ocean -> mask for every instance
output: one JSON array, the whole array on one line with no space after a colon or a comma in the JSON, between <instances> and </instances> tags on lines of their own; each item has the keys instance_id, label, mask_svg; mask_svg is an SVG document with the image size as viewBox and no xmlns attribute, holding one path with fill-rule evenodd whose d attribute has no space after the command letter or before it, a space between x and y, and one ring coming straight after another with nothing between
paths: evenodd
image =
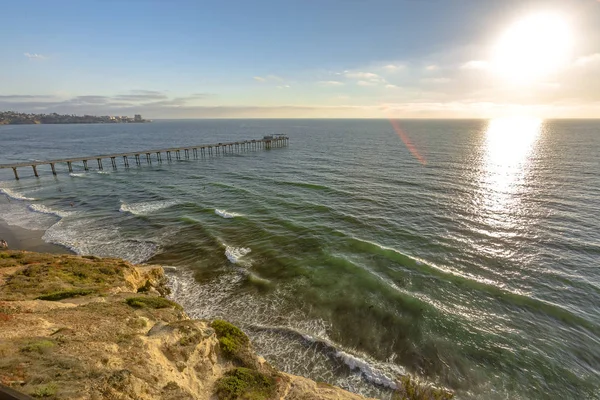
<instances>
[{"instance_id":1,"label":"ocean","mask_svg":"<svg viewBox=\"0 0 600 400\"><path fill-rule=\"evenodd\" d=\"M389 399L399 375L408 373L455 391L458 399L600 399L600 121L516 119L489 120L197 120L157 121L148 124L0 126L0 163L59 158L260 138L274 132L289 135L289 147L243 152L191 160L146 164L113 170L104 163L104 171L86 171L78 164L70 175L65 165L57 165L58 175L52 176L49 166L39 167L40 179L23 167L20 182L13 179L12 170L0 170L0 190L7 199L0 203L0 217L12 225L45 230L44 239L81 253L166 265L173 296L193 318L227 318L247 331L257 351L280 370L336 385L363 395Z\"/></svg>"}]
</instances>

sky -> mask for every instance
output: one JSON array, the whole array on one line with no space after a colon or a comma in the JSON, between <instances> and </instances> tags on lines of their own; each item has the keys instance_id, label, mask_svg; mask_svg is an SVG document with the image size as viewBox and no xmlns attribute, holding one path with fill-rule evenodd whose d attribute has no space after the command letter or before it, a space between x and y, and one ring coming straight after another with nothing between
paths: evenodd
<instances>
[{"instance_id":1,"label":"sky","mask_svg":"<svg viewBox=\"0 0 600 400\"><path fill-rule=\"evenodd\" d=\"M131 115L140 113L146 118L480 118L521 115L549 118L600 118L600 0L376 0L196 1L160 0L46 1L4 0L0 14L0 109L24 112L108 115Z\"/></svg>"}]
</instances>

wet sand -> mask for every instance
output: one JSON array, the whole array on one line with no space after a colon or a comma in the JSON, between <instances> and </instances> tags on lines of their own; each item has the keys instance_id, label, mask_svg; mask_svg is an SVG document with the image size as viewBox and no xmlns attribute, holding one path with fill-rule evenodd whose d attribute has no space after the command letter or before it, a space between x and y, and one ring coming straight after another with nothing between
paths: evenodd
<instances>
[{"instance_id":1,"label":"wet sand","mask_svg":"<svg viewBox=\"0 0 600 400\"><path fill-rule=\"evenodd\" d=\"M43 230L30 230L7 224L4 220L0 219L0 239L4 239L8 244L10 250L24 250L45 253L63 253L74 254L68 249L58 245L47 243L42 239L44 232Z\"/></svg>"}]
</instances>

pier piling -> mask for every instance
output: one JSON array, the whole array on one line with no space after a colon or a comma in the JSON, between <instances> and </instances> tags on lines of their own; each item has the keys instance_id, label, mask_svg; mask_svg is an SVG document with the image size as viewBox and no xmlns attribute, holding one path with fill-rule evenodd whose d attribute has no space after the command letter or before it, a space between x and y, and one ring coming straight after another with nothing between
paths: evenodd
<instances>
[{"instance_id":1,"label":"pier piling","mask_svg":"<svg viewBox=\"0 0 600 400\"><path fill-rule=\"evenodd\" d=\"M82 162L85 171L89 171L88 161L96 158L99 170L103 170L103 159L110 159L112 168L116 171L117 167L116 157L123 157L123 165L127 170L130 166L128 157L133 156L138 167L141 167L141 155L145 155L148 166L152 164L152 153L156 153L156 158L157 162L162 163L162 152L166 153L168 163L172 161L172 152L174 152L178 161L182 159L181 151L183 150L185 159L188 160L191 158L197 160L203 157L220 155L224 155L237 152L240 153L261 149L270 149L274 147L285 147L289 142L289 138L282 135L269 135L259 140L254 139L241 141L175 148L141 151L143 152L113 154L76 158L61 159L45 161L27 162L8 164L0 164L0 169L7 168L12 168L16 180L20 179L17 169L20 167L32 167L33 171L35 177L40 177L36 166L49 164L53 175L57 176L56 163L66 163L68 168L69 173L73 173L73 162ZM192 154L190 158L190 149Z\"/></svg>"}]
</instances>

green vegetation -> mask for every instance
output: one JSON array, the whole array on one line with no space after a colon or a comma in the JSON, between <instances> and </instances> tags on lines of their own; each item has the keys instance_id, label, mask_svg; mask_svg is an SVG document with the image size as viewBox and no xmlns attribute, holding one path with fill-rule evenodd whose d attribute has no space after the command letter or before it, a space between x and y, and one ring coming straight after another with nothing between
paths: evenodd
<instances>
[{"instance_id":1,"label":"green vegetation","mask_svg":"<svg viewBox=\"0 0 600 400\"><path fill-rule=\"evenodd\" d=\"M248 360L247 354L249 351L249 339L239 328L228 322L223 320L216 320L212 322L211 326L215 331L217 338L219 339L220 347L224 354L230 358L239 361L244 365L248 364L247 360Z\"/></svg>"},{"instance_id":2,"label":"green vegetation","mask_svg":"<svg viewBox=\"0 0 600 400\"><path fill-rule=\"evenodd\" d=\"M62 300L63 299L76 297L85 296L90 294L94 292L93 290L89 289L75 289L69 290L60 291L44 295L39 296L35 299L43 300L54 301Z\"/></svg>"},{"instance_id":3,"label":"green vegetation","mask_svg":"<svg viewBox=\"0 0 600 400\"><path fill-rule=\"evenodd\" d=\"M178 304L162 297L146 296L141 297L135 297L127 298L126 301L127 304L133 307L140 308L153 308L151 309L169 308L182 309L182 307Z\"/></svg>"},{"instance_id":4,"label":"green vegetation","mask_svg":"<svg viewBox=\"0 0 600 400\"><path fill-rule=\"evenodd\" d=\"M269 399L273 397L276 387L274 378L265 375L255 370L240 367L227 372L217 383L217 396L219 400L232 400L236 399L259 400Z\"/></svg>"},{"instance_id":5,"label":"green vegetation","mask_svg":"<svg viewBox=\"0 0 600 400\"><path fill-rule=\"evenodd\" d=\"M425 383L419 382L408 375L404 375L398 383L398 388L393 398L395 400L449 400L454 398L454 394L451 392L442 388L437 388Z\"/></svg>"},{"instance_id":6,"label":"green vegetation","mask_svg":"<svg viewBox=\"0 0 600 400\"><path fill-rule=\"evenodd\" d=\"M52 397L56 395L57 389L57 385L53 383L49 383L49 384L42 386L41 386L37 388L33 391L32 396L37 397L43 398L46 397Z\"/></svg>"},{"instance_id":7,"label":"green vegetation","mask_svg":"<svg viewBox=\"0 0 600 400\"><path fill-rule=\"evenodd\" d=\"M22 266L23 268L9 277L5 285L0 288L0 300L31 300L35 299L56 300L63 298L86 295L89 290L101 293L124 284L124 272L129 266L118 260L111 259L97 260L87 259L69 255L62 255L58 256L45 254L13 251L2 251L0 255L0 268Z\"/></svg>"},{"instance_id":8,"label":"green vegetation","mask_svg":"<svg viewBox=\"0 0 600 400\"><path fill-rule=\"evenodd\" d=\"M24 346L20 348L20 352L31 353L37 353L42 354L47 352L55 346L55 343L49 340L41 340L37 341L31 342Z\"/></svg>"}]
</instances>

